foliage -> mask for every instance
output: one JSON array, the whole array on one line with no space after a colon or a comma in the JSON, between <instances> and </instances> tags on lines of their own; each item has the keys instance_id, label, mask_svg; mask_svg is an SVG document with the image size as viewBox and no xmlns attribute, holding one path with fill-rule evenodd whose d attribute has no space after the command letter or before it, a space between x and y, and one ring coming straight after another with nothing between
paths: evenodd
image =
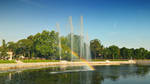
<instances>
[{"instance_id":1,"label":"foliage","mask_svg":"<svg viewBox=\"0 0 150 84\"><path fill-rule=\"evenodd\" d=\"M110 55L112 58L113 59L117 59L120 55L120 51L118 47L114 45L113 45L109 47L110 52L111 51Z\"/></svg>"},{"instance_id":2,"label":"foliage","mask_svg":"<svg viewBox=\"0 0 150 84\"><path fill-rule=\"evenodd\" d=\"M64 60L70 60L71 58L71 34L66 35L68 36L63 36L59 37L61 41L61 46L60 48L59 46L58 39L59 33L54 31L49 31L45 30L40 33L34 34L36 35L31 35L24 39L20 39L19 41L15 42L10 42L6 43L5 40L2 40L2 46L0 46L0 59L8 59L7 51L8 52L13 52L13 58L17 59L26 58L31 59L42 58L50 60L58 60L60 59L59 50L61 48L61 59ZM136 49L132 48L130 49L125 47L121 48L120 48L117 46L113 45L108 47L104 47L99 39L95 39L90 41L90 45L92 58L96 60L97 59L114 59L112 60L119 59L117 60L124 59L150 59L150 51L147 50L143 48L140 48ZM79 57L80 53L80 43L83 38L82 38L78 35L73 35L74 38L73 43L73 50ZM85 42L82 44L86 45ZM29 60L32 61L34 60ZM84 54L83 56L85 56ZM35 59L34 61L36 61Z\"/></svg>"},{"instance_id":3,"label":"foliage","mask_svg":"<svg viewBox=\"0 0 150 84\"><path fill-rule=\"evenodd\" d=\"M125 47L121 48L118 47L114 45L107 47L103 47L98 39L93 39L95 40L91 40L90 44L91 46L91 50L92 58L98 59L102 58L100 59L114 59L112 60L119 59L150 59L150 51L147 50L143 48L140 48L136 49L132 48L130 49Z\"/></svg>"},{"instance_id":4,"label":"foliage","mask_svg":"<svg viewBox=\"0 0 150 84\"><path fill-rule=\"evenodd\" d=\"M50 31L52 32L46 31L44 30L41 34L39 33L35 35L33 39L34 45L33 47L35 52L34 53L36 54L37 58L38 56L43 57L49 59L47 58L54 59L58 59L58 55L57 51L58 45L58 34L54 31Z\"/></svg>"},{"instance_id":5,"label":"foliage","mask_svg":"<svg viewBox=\"0 0 150 84\"><path fill-rule=\"evenodd\" d=\"M97 59L96 58L102 55L102 52L100 51L103 51L103 47L100 42L100 40L96 39L92 40L91 39L90 44L91 51L93 58Z\"/></svg>"},{"instance_id":6,"label":"foliage","mask_svg":"<svg viewBox=\"0 0 150 84\"><path fill-rule=\"evenodd\" d=\"M42 33L38 33L34 35L31 35L24 39L22 39L16 42L8 42L6 45L7 50L5 49L6 52L13 52L13 58L19 59L23 57L26 58L32 59L41 58L55 60L59 60L59 51L58 53L59 49L58 40L59 33L54 31L49 31L46 30L42 31ZM70 44L71 40L70 37L71 39L71 34L70 34L66 36L62 36L60 37L61 43L61 53L62 59L66 60L70 60L71 58L71 47L70 49L71 45ZM76 35L74 35L74 50L73 48L74 52L78 52L79 52L79 48L80 36ZM0 46L1 53L3 49L4 51L4 47L2 46ZM80 53L76 53L78 54Z\"/></svg>"},{"instance_id":7,"label":"foliage","mask_svg":"<svg viewBox=\"0 0 150 84\"><path fill-rule=\"evenodd\" d=\"M0 54L0 59L7 59L8 58L7 55L8 57L7 52L7 45L5 41L6 40L2 40L2 45L0 51L1 51Z\"/></svg>"}]
</instances>

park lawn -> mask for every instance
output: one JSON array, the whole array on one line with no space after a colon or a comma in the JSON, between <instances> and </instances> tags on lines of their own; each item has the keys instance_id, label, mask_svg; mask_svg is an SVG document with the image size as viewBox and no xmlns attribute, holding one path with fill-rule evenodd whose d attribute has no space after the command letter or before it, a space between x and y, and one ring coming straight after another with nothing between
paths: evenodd
<instances>
[{"instance_id":1,"label":"park lawn","mask_svg":"<svg viewBox=\"0 0 150 84\"><path fill-rule=\"evenodd\" d=\"M94 59L91 61L107 61L105 60L114 61L128 61L130 59Z\"/></svg>"},{"instance_id":2,"label":"park lawn","mask_svg":"<svg viewBox=\"0 0 150 84\"><path fill-rule=\"evenodd\" d=\"M130 59L110 59L110 61L128 61Z\"/></svg>"},{"instance_id":3,"label":"park lawn","mask_svg":"<svg viewBox=\"0 0 150 84\"><path fill-rule=\"evenodd\" d=\"M29 59L27 60L21 60L22 62L27 63L32 63L45 62L59 62L59 60L37 60Z\"/></svg>"},{"instance_id":4,"label":"park lawn","mask_svg":"<svg viewBox=\"0 0 150 84\"><path fill-rule=\"evenodd\" d=\"M0 64L7 63L16 63L16 61L14 60L0 60Z\"/></svg>"},{"instance_id":5,"label":"park lawn","mask_svg":"<svg viewBox=\"0 0 150 84\"><path fill-rule=\"evenodd\" d=\"M106 59L92 59L92 61L106 61Z\"/></svg>"}]
</instances>

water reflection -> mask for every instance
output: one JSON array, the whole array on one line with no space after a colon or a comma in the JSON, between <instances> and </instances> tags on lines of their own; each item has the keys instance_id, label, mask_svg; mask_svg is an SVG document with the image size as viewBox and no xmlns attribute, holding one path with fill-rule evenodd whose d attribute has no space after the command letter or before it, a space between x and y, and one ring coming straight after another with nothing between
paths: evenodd
<instances>
[{"instance_id":1,"label":"water reflection","mask_svg":"<svg viewBox=\"0 0 150 84\"><path fill-rule=\"evenodd\" d=\"M109 81L111 81L115 83L117 81L124 80L130 78L135 79L137 80L135 81L140 81L136 79L140 79L143 77L147 77L146 78L141 80L144 81L150 82L149 80L147 80L145 79L149 77L150 77L150 75L148 75L150 70L149 66L145 66L129 65L124 65L120 66L95 66L96 70L94 71L86 71L61 73L51 74L50 72L56 71L55 72L70 70L76 70L83 69L83 67L54 67L42 69L28 70L23 71L19 73L18 72L4 73L0 73L0 84L104 84ZM124 84L126 83L120 82L120 84ZM129 79L128 81L130 81Z\"/></svg>"}]
</instances>

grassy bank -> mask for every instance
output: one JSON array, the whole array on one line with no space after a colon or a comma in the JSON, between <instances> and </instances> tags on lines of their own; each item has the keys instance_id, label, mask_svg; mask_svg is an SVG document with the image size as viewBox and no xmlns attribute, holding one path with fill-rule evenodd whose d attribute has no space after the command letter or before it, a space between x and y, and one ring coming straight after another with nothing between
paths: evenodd
<instances>
[{"instance_id":1,"label":"grassy bank","mask_svg":"<svg viewBox=\"0 0 150 84\"><path fill-rule=\"evenodd\" d=\"M114 61L128 61L130 59L92 59L92 61L107 61L105 60Z\"/></svg>"},{"instance_id":2,"label":"grassy bank","mask_svg":"<svg viewBox=\"0 0 150 84\"><path fill-rule=\"evenodd\" d=\"M27 60L20 60L21 62L26 63L32 63L45 62L59 62L59 60L48 60L34 59L27 59L29 60L25 59ZM114 61L128 61L130 59L92 59L93 62L102 61L107 61L105 60ZM16 61L14 60L0 60L0 64L5 63L16 63ZM145 59L148 60L150 59ZM77 62L76 60L75 62Z\"/></svg>"},{"instance_id":3,"label":"grassy bank","mask_svg":"<svg viewBox=\"0 0 150 84\"><path fill-rule=\"evenodd\" d=\"M106 59L92 59L92 61L106 61Z\"/></svg>"},{"instance_id":4,"label":"grassy bank","mask_svg":"<svg viewBox=\"0 0 150 84\"><path fill-rule=\"evenodd\" d=\"M33 59L30 59L26 60L19 60L22 61L24 63L32 63L45 62L59 62L59 60L45 60L37 59L39 60L35 59L37 60ZM114 61L129 61L126 59L94 59L91 61L107 61L105 60ZM0 60L0 64L5 63L16 63L16 61L14 60ZM75 60L75 62L76 62L76 61Z\"/></svg>"},{"instance_id":5,"label":"grassy bank","mask_svg":"<svg viewBox=\"0 0 150 84\"><path fill-rule=\"evenodd\" d=\"M59 60L36 60L30 59L28 60L21 60L22 62L27 63L32 63L45 62L59 62Z\"/></svg>"},{"instance_id":6,"label":"grassy bank","mask_svg":"<svg viewBox=\"0 0 150 84\"><path fill-rule=\"evenodd\" d=\"M7 63L16 63L16 61L14 60L0 60L0 64Z\"/></svg>"}]
</instances>

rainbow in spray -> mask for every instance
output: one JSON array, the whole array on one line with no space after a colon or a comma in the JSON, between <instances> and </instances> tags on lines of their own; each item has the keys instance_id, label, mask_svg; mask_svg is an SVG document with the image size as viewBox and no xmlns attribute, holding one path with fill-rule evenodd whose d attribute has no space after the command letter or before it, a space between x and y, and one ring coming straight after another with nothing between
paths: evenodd
<instances>
[{"instance_id":1,"label":"rainbow in spray","mask_svg":"<svg viewBox=\"0 0 150 84\"><path fill-rule=\"evenodd\" d=\"M95 69L87 60L83 58L78 56L78 54L72 51L73 56L74 56L78 58L87 65L90 69L91 70L95 70Z\"/></svg>"},{"instance_id":2,"label":"rainbow in spray","mask_svg":"<svg viewBox=\"0 0 150 84\"><path fill-rule=\"evenodd\" d=\"M81 57L76 53L73 51L70 50L72 49L69 49L70 53L71 51L73 56L74 56L78 58L84 63L85 63L90 70L95 70L95 69L89 62L89 61ZM60 47L61 47L61 46L60 45ZM66 47L66 46L65 45L65 47Z\"/></svg>"}]
</instances>

